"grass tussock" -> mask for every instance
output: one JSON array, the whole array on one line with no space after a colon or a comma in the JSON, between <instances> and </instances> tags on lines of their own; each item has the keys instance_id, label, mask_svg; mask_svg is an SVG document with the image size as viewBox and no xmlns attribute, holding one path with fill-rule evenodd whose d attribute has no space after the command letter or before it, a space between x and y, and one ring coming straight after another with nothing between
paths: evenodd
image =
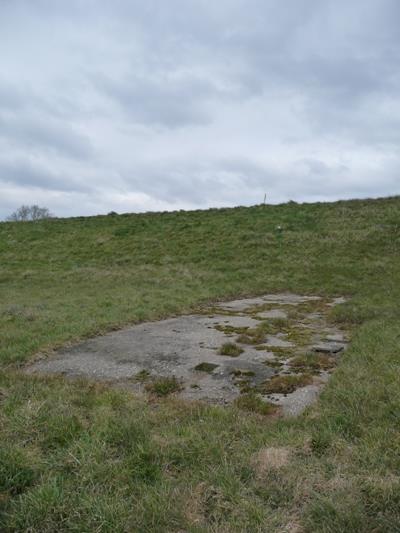
<instances>
[{"instance_id":1,"label":"grass tussock","mask_svg":"<svg viewBox=\"0 0 400 533\"><path fill-rule=\"evenodd\" d=\"M148 370L144 369L140 371L134 376L134 381L136 381L140 383L143 383L149 380L151 376L151 374Z\"/></svg>"},{"instance_id":2,"label":"grass tussock","mask_svg":"<svg viewBox=\"0 0 400 533\"><path fill-rule=\"evenodd\" d=\"M228 343L225 343L219 348L218 353L219 355L233 357L238 357L244 350L236 344L231 342L226 342Z\"/></svg>"},{"instance_id":3,"label":"grass tussock","mask_svg":"<svg viewBox=\"0 0 400 533\"><path fill-rule=\"evenodd\" d=\"M256 394L251 392L242 394L235 400L235 404L239 409L263 415L265 416L270 415L276 412L277 408L271 404L263 400Z\"/></svg>"},{"instance_id":4,"label":"grass tussock","mask_svg":"<svg viewBox=\"0 0 400 533\"><path fill-rule=\"evenodd\" d=\"M179 391L183 390L182 383L174 376L170 377L162 377L158 378L146 383L145 388L146 391L159 397L163 397Z\"/></svg>"},{"instance_id":5,"label":"grass tussock","mask_svg":"<svg viewBox=\"0 0 400 533\"><path fill-rule=\"evenodd\" d=\"M303 373L305 374L293 375L283 375L275 376L271 378L262 384L259 389L264 394L274 394L272 393L288 394L294 392L297 388L303 387L312 383L312 375Z\"/></svg>"}]
</instances>

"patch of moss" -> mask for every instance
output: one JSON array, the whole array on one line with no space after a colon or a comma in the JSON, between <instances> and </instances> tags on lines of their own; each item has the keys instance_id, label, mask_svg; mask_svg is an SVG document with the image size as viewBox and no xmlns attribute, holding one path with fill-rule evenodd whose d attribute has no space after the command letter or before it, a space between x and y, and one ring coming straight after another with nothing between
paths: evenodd
<instances>
[{"instance_id":1,"label":"patch of moss","mask_svg":"<svg viewBox=\"0 0 400 533\"><path fill-rule=\"evenodd\" d=\"M226 334L241 334L246 333L246 331L250 328L246 327L237 327L229 325L224 325L218 324L213 328L215 329Z\"/></svg>"},{"instance_id":2,"label":"patch of moss","mask_svg":"<svg viewBox=\"0 0 400 533\"><path fill-rule=\"evenodd\" d=\"M232 372L234 383L235 386L238 387L241 393L254 392L255 388L252 382L252 376L245 375L238 372Z\"/></svg>"},{"instance_id":3,"label":"patch of moss","mask_svg":"<svg viewBox=\"0 0 400 533\"><path fill-rule=\"evenodd\" d=\"M273 321L266 320L264 319L253 329L249 331L251 331L253 335L257 335L258 333L269 334L274 334L278 332L276 327L275 326L272 322Z\"/></svg>"},{"instance_id":4,"label":"patch of moss","mask_svg":"<svg viewBox=\"0 0 400 533\"><path fill-rule=\"evenodd\" d=\"M244 376L251 377L255 376L255 372L245 369L235 369L230 373L233 375L237 377L240 376Z\"/></svg>"},{"instance_id":5,"label":"patch of moss","mask_svg":"<svg viewBox=\"0 0 400 533\"><path fill-rule=\"evenodd\" d=\"M250 329L244 334L240 334L236 341L242 344L256 344L258 345L264 342L265 342L265 334L261 331L257 329Z\"/></svg>"},{"instance_id":6,"label":"patch of moss","mask_svg":"<svg viewBox=\"0 0 400 533\"><path fill-rule=\"evenodd\" d=\"M298 314L306 315L312 313L326 313L329 308L327 310L327 302L328 304L330 299L322 298L319 300L313 300L301 303L296 308Z\"/></svg>"},{"instance_id":7,"label":"patch of moss","mask_svg":"<svg viewBox=\"0 0 400 533\"><path fill-rule=\"evenodd\" d=\"M294 348L280 347L267 347L268 350L272 352L275 356L283 359L287 359L294 356L295 353Z\"/></svg>"},{"instance_id":8,"label":"patch of moss","mask_svg":"<svg viewBox=\"0 0 400 533\"><path fill-rule=\"evenodd\" d=\"M262 304L258 304L250 306L243 311L245 314L250 315L255 315L261 312L268 311L275 309L276 309L277 305L278 304L271 302L267 302L269 303Z\"/></svg>"},{"instance_id":9,"label":"patch of moss","mask_svg":"<svg viewBox=\"0 0 400 533\"><path fill-rule=\"evenodd\" d=\"M215 318L215 315L220 316L242 316L237 312L239 311L225 309L221 307L206 307L208 308L198 309L197 309L195 313L209 316L209 318Z\"/></svg>"},{"instance_id":10,"label":"patch of moss","mask_svg":"<svg viewBox=\"0 0 400 533\"><path fill-rule=\"evenodd\" d=\"M262 400L257 394L250 392L243 394L234 401L235 406L242 410L253 412L259 414L266 416L271 414L275 412L277 408L273 405L269 403Z\"/></svg>"},{"instance_id":11,"label":"patch of moss","mask_svg":"<svg viewBox=\"0 0 400 533\"><path fill-rule=\"evenodd\" d=\"M159 397L163 397L178 391L183 390L183 387L180 381L174 376L170 377L162 377L148 383L145 386L146 391Z\"/></svg>"},{"instance_id":12,"label":"patch of moss","mask_svg":"<svg viewBox=\"0 0 400 533\"><path fill-rule=\"evenodd\" d=\"M304 355L299 355L290 360L289 364L291 368L297 371L303 372L318 373L323 370L328 370L333 368L337 364L334 358L326 354L308 353Z\"/></svg>"},{"instance_id":13,"label":"patch of moss","mask_svg":"<svg viewBox=\"0 0 400 533\"><path fill-rule=\"evenodd\" d=\"M140 371L134 376L134 380L138 382L142 383L146 381L150 378L151 375L149 371L145 369L144 369Z\"/></svg>"},{"instance_id":14,"label":"patch of moss","mask_svg":"<svg viewBox=\"0 0 400 533\"><path fill-rule=\"evenodd\" d=\"M271 394L275 393L288 394L293 392L297 389L305 386L311 384L313 379L311 375L304 373L305 374L291 375L281 375L275 376L265 382L259 386L259 391L263 394Z\"/></svg>"},{"instance_id":15,"label":"patch of moss","mask_svg":"<svg viewBox=\"0 0 400 533\"><path fill-rule=\"evenodd\" d=\"M269 319L272 323L275 329L285 330L285 331L291 328L292 324L292 323L289 319L280 317L273 318L273 317Z\"/></svg>"},{"instance_id":16,"label":"patch of moss","mask_svg":"<svg viewBox=\"0 0 400 533\"><path fill-rule=\"evenodd\" d=\"M292 336L294 338L300 338L300 334L298 333L296 328L291 328L290 323L287 319L277 318L278 319L265 320L261 321L255 328L247 328L247 330L240 335L237 341L246 344L255 344L264 345L266 335L275 335L279 333L286 333L288 337Z\"/></svg>"},{"instance_id":17,"label":"patch of moss","mask_svg":"<svg viewBox=\"0 0 400 533\"><path fill-rule=\"evenodd\" d=\"M231 342L230 342L223 344L218 351L219 355L227 356L232 357L238 357L244 350L236 344Z\"/></svg>"},{"instance_id":18,"label":"patch of moss","mask_svg":"<svg viewBox=\"0 0 400 533\"><path fill-rule=\"evenodd\" d=\"M283 365L284 364L280 361L276 360L267 360L263 362L264 365L273 368L281 368Z\"/></svg>"},{"instance_id":19,"label":"patch of moss","mask_svg":"<svg viewBox=\"0 0 400 533\"><path fill-rule=\"evenodd\" d=\"M199 364L194 368L195 370L210 373L211 373L220 365L211 363L205 362L203 362Z\"/></svg>"},{"instance_id":20,"label":"patch of moss","mask_svg":"<svg viewBox=\"0 0 400 533\"><path fill-rule=\"evenodd\" d=\"M311 329L298 327L292 327L286 332L288 336L288 341L292 342L298 346L305 346L311 343L312 339L313 332Z\"/></svg>"},{"instance_id":21,"label":"patch of moss","mask_svg":"<svg viewBox=\"0 0 400 533\"><path fill-rule=\"evenodd\" d=\"M242 394L254 391L254 388L250 380L248 379L243 379L236 381L235 384L239 389L241 393Z\"/></svg>"}]
</instances>

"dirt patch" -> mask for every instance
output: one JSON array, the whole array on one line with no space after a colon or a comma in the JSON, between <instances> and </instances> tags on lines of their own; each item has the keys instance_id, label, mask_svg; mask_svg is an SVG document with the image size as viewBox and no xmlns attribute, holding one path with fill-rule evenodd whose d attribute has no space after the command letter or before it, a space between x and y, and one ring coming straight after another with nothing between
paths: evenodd
<instances>
[{"instance_id":1,"label":"dirt patch","mask_svg":"<svg viewBox=\"0 0 400 533\"><path fill-rule=\"evenodd\" d=\"M249 396L238 404L263 411L260 401L281 407L285 414L296 415L313 402L331 373L347 343L345 333L328 323L328 315L333 305L342 303L342 299L333 300L288 294L279 294L221 303L196 314L155 322L141 324L89 340L56 352L53 356L39 360L26 369L28 373L61 374L69 378L81 377L118 384L143 393L155 383L160 383L159 391L169 390L165 383L179 383L172 393L189 400L199 400L220 404L231 403L245 394ZM284 389L274 388L279 379L292 385ZM308 380L299 379L299 373L307 374Z\"/></svg>"}]
</instances>

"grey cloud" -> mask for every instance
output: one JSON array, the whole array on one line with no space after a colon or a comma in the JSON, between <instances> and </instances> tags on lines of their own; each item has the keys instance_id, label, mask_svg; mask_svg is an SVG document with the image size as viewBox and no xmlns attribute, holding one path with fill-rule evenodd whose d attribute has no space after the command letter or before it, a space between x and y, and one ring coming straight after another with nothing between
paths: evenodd
<instances>
[{"instance_id":1,"label":"grey cloud","mask_svg":"<svg viewBox=\"0 0 400 533\"><path fill-rule=\"evenodd\" d=\"M0 161L0 181L20 187L64 191L67 199L84 189L93 199L90 209L108 204L109 196L138 193L146 196L146 209L152 198L168 206L249 203L259 202L264 190L274 200L348 197L357 194L392 194L399 191L398 144L400 140L400 31L400 6L398 0L298 0L289 7L279 0L221 0L217 2L194 0L129 0L96 0L61 2L50 0L1 0L0 30L3 55L0 67L0 143L8 162Z\"/></svg>"},{"instance_id":2,"label":"grey cloud","mask_svg":"<svg viewBox=\"0 0 400 533\"><path fill-rule=\"evenodd\" d=\"M24 98L19 89L11 84L4 81L5 80L0 80L0 110L8 110L12 109L15 110L20 110L25 106L25 102Z\"/></svg>"},{"instance_id":3,"label":"grey cloud","mask_svg":"<svg viewBox=\"0 0 400 533\"><path fill-rule=\"evenodd\" d=\"M260 202L264 192L259 192L279 188L279 184L283 177L283 173L279 170L268 166L257 164L245 158L234 157L221 159L209 160L205 162L177 161L162 161L155 167L142 167L136 171L137 175L124 174L125 187L143 192L161 201L169 202L173 204L177 202L191 202L195 204L204 206L218 202L227 202L231 204Z\"/></svg>"},{"instance_id":4,"label":"grey cloud","mask_svg":"<svg viewBox=\"0 0 400 533\"><path fill-rule=\"evenodd\" d=\"M53 172L42 165L20 158L20 159L9 161L0 160L0 183L19 186L25 186L28 188L35 188L52 191L88 191L93 189L81 180L69 177L67 175Z\"/></svg>"},{"instance_id":5,"label":"grey cloud","mask_svg":"<svg viewBox=\"0 0 400 533\"><path fill-rule=\"evenodd\" d=\"M32 150L49 151L75 158L88 158L92 152L92 148L90 142L87 137L76 132L66 124L47 117L43 118L39 117L28 116L24 113L16 114L5 114L0 114L0 138L13 143L20 147L25 147Z\"/></svg>"},{"instance_id":6,"label":"grey cloud","mask_svg":"<svg viewBox=\"0 0 400 533\"><path fill-rule=\"evenodd\" d=\"M379 196L379 190L383 187L395 194L400 192L400 157L386 163L384 175L378 179L374 171L353 171L351 167L341 163L328 163L316 158L308 158L288 162L284 168L278 168L271 165L256 164L250 160L234 157L230 159L214 160L203 164L190 162L182 163L177 171L177 163L165 161L159 165L158 170L143 167L137 170L137 175L124 175L125 188L140 191L160 201L167 202L172 204L190 202L202 206L228 203L230 205L261 203L265 193L269 201L283 201L290 199L301 201L317 199L352 198L360 196Z\"/></svg>"},{"instance_id":7,"label":"grey cloud","mask_svg":"<svg viewBox=\"0 0 400 533\"><path fill-rule=\"evenodd\" d=\"M102 87L109 97L118 102L124 112L128 114L128 119L138 123L165 126L169 128L181 127L190 124L207 124L212 118L206 107L206 100L218 92L216 88L206 81L190 76L185 76L178 78L160 75L155 79L133 76L123 80L115 81L99 75L95 79L96 88Z\"/></svg>"}]
</instances>

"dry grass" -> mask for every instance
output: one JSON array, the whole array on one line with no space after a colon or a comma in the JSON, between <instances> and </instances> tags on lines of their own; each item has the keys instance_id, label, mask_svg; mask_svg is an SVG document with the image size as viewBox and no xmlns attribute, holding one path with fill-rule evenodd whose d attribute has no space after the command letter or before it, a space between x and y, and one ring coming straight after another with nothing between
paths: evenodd
<instances>
[{"instance_id":1,"label":"dry grass","mask_svg":"<svg viewBox=\"0 0 400 533\"><path fill-rule=\"evenodd\" d=\"M290 460L290 456L292 452L289 448L281 447L265 447L253 454L250 461L257 476L262 477L268 472L272 470L278 470L288 465Z\"/></svg>"},{"instance_id":2,"label":"dry grass","mask_svg":"<svg viewBox=\"0 0 400 533\"><path fill-rule=\"evenodd\" d=\"M235 406L242 410L248 411L266 416L272 414L276 412L276 407L269 403L261 399L258 395L253 392L248 392L240 395L234 402Z\"/></svg>"},{"instance_id":3,"label":"dry grass","mask_svg":"<svg viewBox=\"0 0 400 533\"><path fill-rule=\"evenodd\" d=\"M159 397L167 396L173 393L183 390L183 386L181 382L174 376L170 377L162 377L153 380L145 384L145 389L146 391Z\"/></svg>"},{"instance_id":4,"label":"dry grass","mask_svg":"<svg viewBox=\"0 0 400 533\"><path fill-rule=\"evenodd\" d=\"M301 374L297 375L283 375L275 376L264 382L260 387L260 391L264 394L274 394L272 393L288 394L294 392L297 388L303 387L312 383L313 379L310 374Z\"/></svg>"},{"instance_id":5,"label":"dry grass","mask_svg":"<svg viewBox=\"0 0 400 533\"><path fill-rule=\"evenodd\" d=\"M218 354L223 356L236 357L240 356L240 355L244 350L236 344L231 342L227 342L222 345L218 351Z\"/></svg>"}]
</instances>

